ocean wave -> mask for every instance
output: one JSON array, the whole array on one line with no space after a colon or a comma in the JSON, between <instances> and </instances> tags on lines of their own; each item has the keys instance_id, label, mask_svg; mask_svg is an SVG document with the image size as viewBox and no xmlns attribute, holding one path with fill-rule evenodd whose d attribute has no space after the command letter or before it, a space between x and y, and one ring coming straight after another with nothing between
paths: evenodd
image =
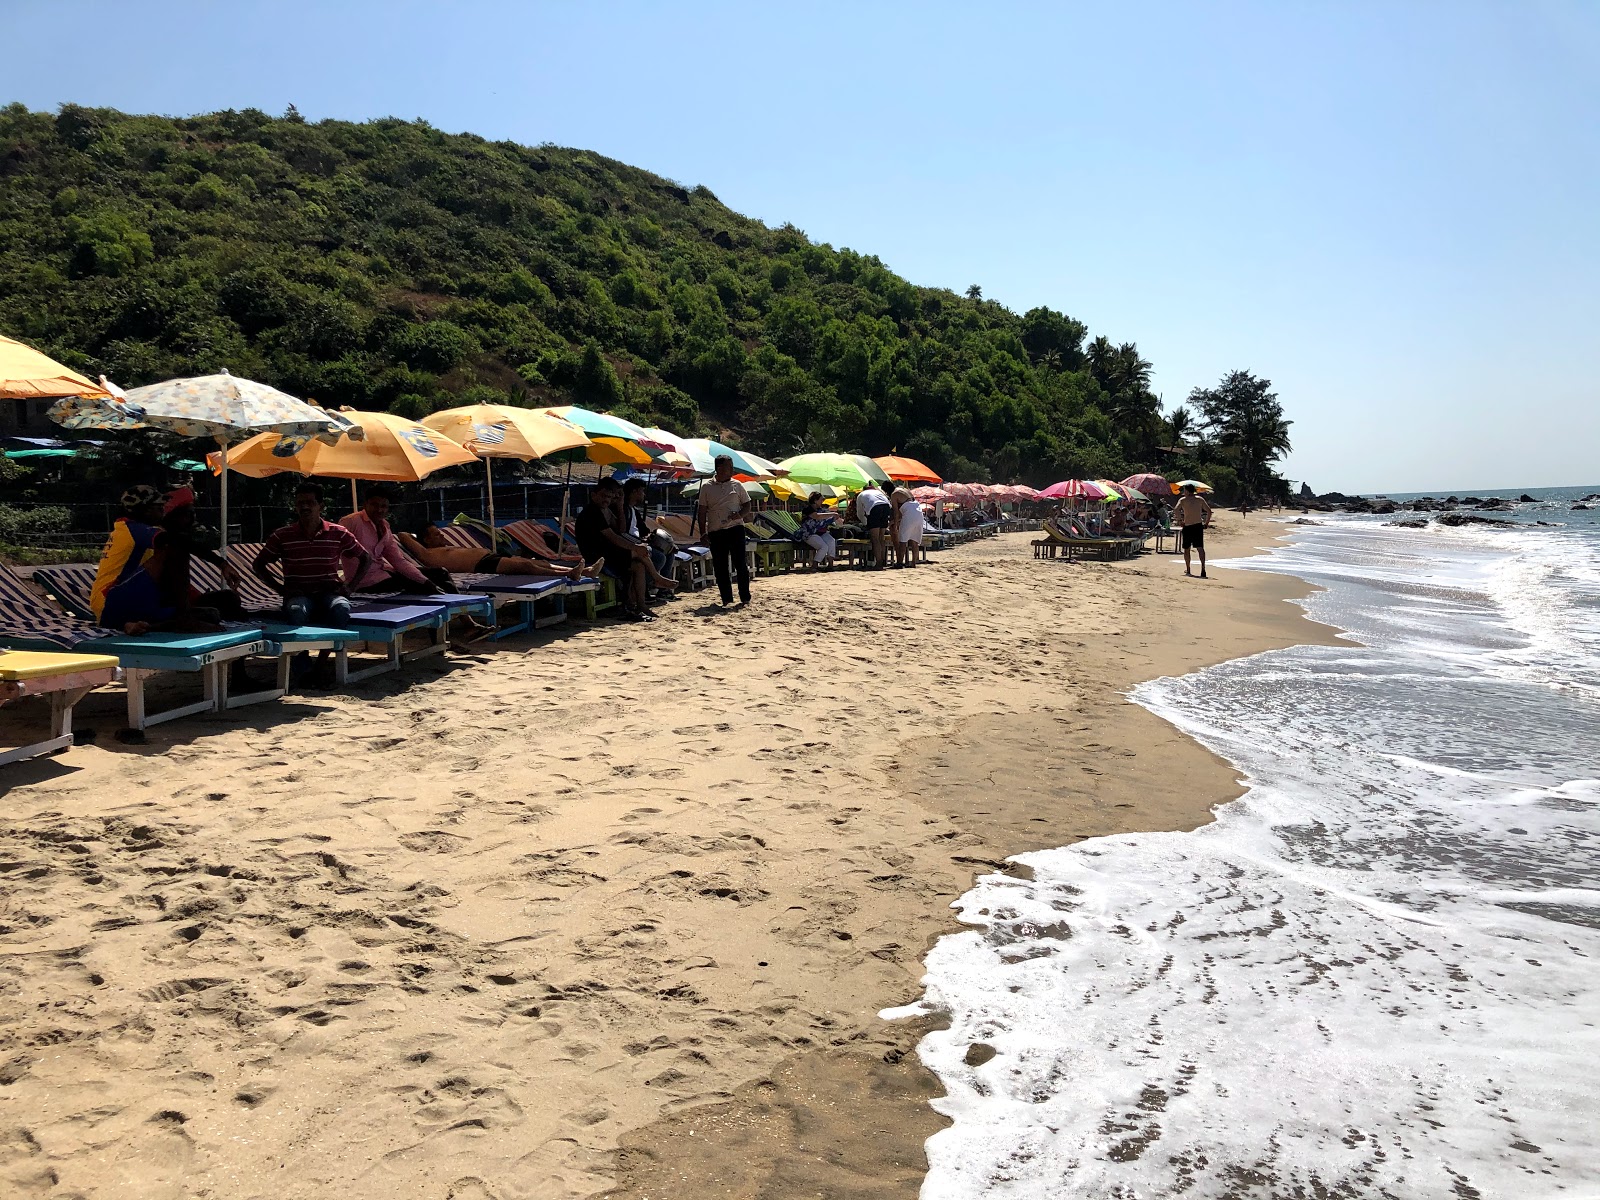
<instances>
[{"instance_id":1,"label":"ocean wave","mask_svg":"<svg viewBox=\"0 0 1600 1200\"><path fill-rule=\"evenodd\" d=\"M925 1038L920 1054L947 1087L937 1106L954 1124L930 1140L925 1200L1006 1197L1546 1196L1600 1194L1600 1150L1588 1126L1600 1097L1588 1065L1600 1046L1593 1010L1600 979L1600 899L1593 867L1600 849L1600 709L1581 690L1586 642L1564 599L1510 612L1533 579L1559 589L1567 564L1527 554L1507 569L1498 546L1419 543L1408 530L1309 530L1284 549L1236 565L1298 573L1330 589L1305 602L1314 615L1351 631L1362 646L1295 647L1144 685L1132 695L1242 769L1248 791L1194 833L1125 835L1019 856L1034 878L987 875L955 907L973 930L942 939L928 956L925 998L912 1010L944 1014L949 1026ZM1431 614L1418 595L1444 598Z\"/></svg>"}]
</instances>

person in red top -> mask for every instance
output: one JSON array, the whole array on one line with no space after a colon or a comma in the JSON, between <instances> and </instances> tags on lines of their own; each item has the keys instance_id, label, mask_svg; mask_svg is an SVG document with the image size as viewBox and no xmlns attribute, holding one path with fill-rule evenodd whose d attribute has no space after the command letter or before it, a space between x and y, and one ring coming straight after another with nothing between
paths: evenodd
<instances>
[{"instance_id":1,"label":"person in red top","mask_svg":"<svg viewBox=\"0 0 1600 1200\"><path fill-rule=\"evenodd\" d=\"M269 535L252 568L256 575L283 593L285 618L296 624L314 620L338 626L347 624L351 611L350 588L340 574L344 558L356 560L351 580L363 578L370 567L370 556L348 529L322 519L322 490L316 483L304 482L295 491L296 522L278 529ZM280 586L267 568L281 561L283 580Z\"/></svg>"}]
</instances>

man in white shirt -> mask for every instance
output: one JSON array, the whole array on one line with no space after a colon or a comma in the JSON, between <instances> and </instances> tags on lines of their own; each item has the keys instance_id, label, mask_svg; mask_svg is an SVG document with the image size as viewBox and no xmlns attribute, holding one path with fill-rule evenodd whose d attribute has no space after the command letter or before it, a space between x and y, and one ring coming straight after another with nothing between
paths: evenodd
<instances>
[{"instance_id":1,"label":"man in white shirt","mask_svg":"<svg viewBox=\"0 0 1600 1200\"><path fill-rule=\"evenodd\" d=\"M715 478L701 484L698 505L698 519L712 553L714 571L723 606L733 603L733 578L737 579L740 605L748 604L750 597L750 582L745 546L745 524L751 508L750 499L742 484L732 479L733 467L732 459L725 455L715 459Z\"/></svg>"},{"instance_id":2,"label":"man in white shirt","mask_svg":"<svg viewBox=\"0 0 1600 1200\"><path fill-rule=\"evenodd\" d=\"M866 527L872 550L872 564L875 569L883 569L887 564L886 544L893 510L888 497L875 483L871 483L858 494L856 501L856 514Z\"/></svg>"}]
</instances>

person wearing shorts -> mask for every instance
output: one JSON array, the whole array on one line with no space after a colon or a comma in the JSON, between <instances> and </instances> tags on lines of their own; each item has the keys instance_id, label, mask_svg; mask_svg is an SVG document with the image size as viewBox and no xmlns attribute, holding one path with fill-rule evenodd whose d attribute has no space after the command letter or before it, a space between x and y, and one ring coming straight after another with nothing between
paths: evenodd
<instances>
[{"instance_id":1,"label":"person wearing shorts","mask_svg":"<svg viewBox=\"0 0 1600 1200\"><path fill-rule=\"evenodd\" d=\"M872 565L876 570L887 566L887 543L893 512L888 496L874 484L862 490L856 500L857 512L865 525L871 545Z\"/></svg>"},{"instance_id":2,"label":"person wearing shorts","mask_svg":"<svg viewBox=\"0 0 1600 1200\"><path fill-rule=\"evenodd\" d=\"M1182 489L1182 494L1173 509L1174 523L1180 528L1180 545L1185 556L1185 575L1192 575L1192 554L1198 551L1201 567L1200 578L1208 578L1206 571L1206 553L1204 545L1204 531L1210 522L1213 513L1208 502L1198 494L1192 484L1185 484Z\"/></svg>"}]
</instances>

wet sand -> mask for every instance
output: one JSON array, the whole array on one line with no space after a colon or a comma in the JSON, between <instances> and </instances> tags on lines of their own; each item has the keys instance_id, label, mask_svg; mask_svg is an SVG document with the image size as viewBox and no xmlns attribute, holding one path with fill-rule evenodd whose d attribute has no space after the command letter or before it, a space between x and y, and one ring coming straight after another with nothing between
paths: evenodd
<instances>
[{"instance_id":1,"label":"wet sand","mask_svg":"<svg viewBox=\"0 0 1600 1200\"><path fill-rule=\"evenodd\" d=\"M1192 828L1239 791L1230 768L1120 694L1137 681L1330 634L1284 601L1305 591L1295 580L1235 571L1190 581L1173 555L1112 564L1035 561L1022 534L949 550L915 571L802 573L759 582L749 610L713 613L703 592L665 606L656 625L560 628L368 682L347 695L317 695L156 728L144 748L115 744L120 695L95 696L79 710L100 741L0 775L0 1191L23 1196L226 1197L911 1197L918 1191L937 1082L916 1062L917 1025L879 1021L877 1011L915 998L925 947L955 926L947 904L1010 854L1117 831ZM1282 528L1224 513L1211 539L1217 558L1268 542Z\"/></svg>"}]
</instances>

